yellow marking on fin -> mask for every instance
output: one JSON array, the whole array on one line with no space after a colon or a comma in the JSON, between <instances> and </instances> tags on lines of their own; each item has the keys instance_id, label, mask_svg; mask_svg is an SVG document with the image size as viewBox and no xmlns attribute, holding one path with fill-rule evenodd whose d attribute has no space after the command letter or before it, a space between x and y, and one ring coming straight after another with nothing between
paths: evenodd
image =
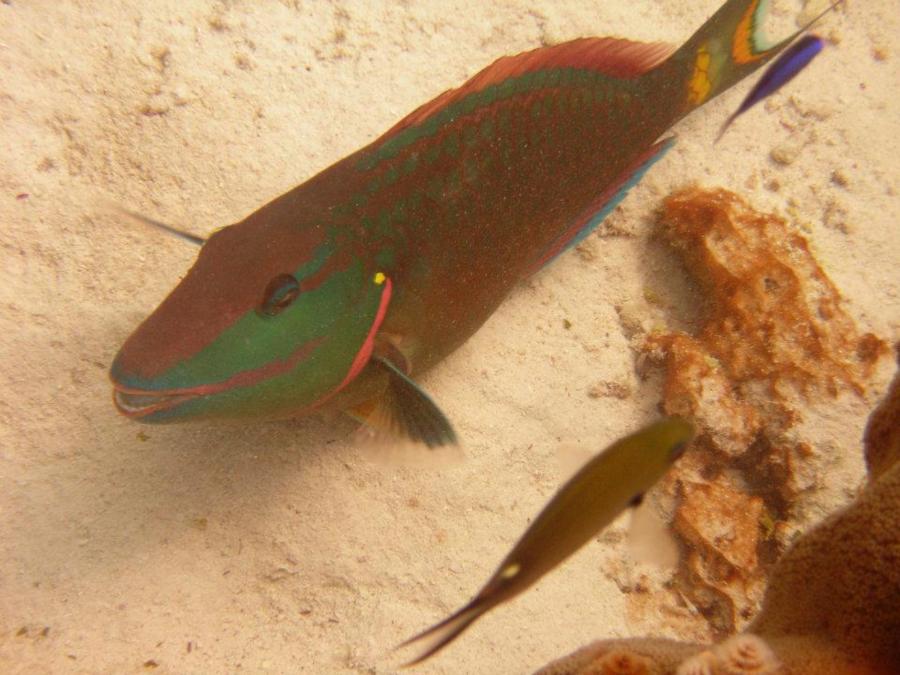
<instances>
[{"instance_id":1,"label":"yellow marking on fin","mask_svg":"<svg viewBox=\"0 0 900 675\"><path fill-rule=\"evenodd\" d=\"M521 568L520 564L516 563L512 563L503 569L500 575L503 579L510 579L516 576L519 572Z\"/></svg>"},{"instance_id":2,"label":"yellow marking on fin","mask_svg":"<svg viewBox=\"0 0 900 675\"><path fill-rule=\"evenodd\" d=\"M705 44L697 52L693 73L688 85L688 102L695 105L699 105L705 101L711 91L712 87L709 77L710 63L711 59L709 51Z\"/></svg>"},{"instance_id":3,"label":"yellow marking on fin","mask_svg":"<svg viewBox=\"0 0 900 675\"><path fill-rule=\"evenodd\" d=\"M381 272L377 272L374 276L373 280L376 285L380 285L383 284L386 278L385 274Z\"/></svg>"}]
</instances>

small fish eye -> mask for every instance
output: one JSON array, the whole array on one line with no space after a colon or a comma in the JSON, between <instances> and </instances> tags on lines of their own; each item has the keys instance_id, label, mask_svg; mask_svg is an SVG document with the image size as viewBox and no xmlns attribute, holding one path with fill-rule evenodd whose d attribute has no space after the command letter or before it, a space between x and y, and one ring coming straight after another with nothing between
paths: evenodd
<instances>
[{"instance_id":1,"label":"small fish eye","mask_svg":"<svg viewBox=\"0 0 900 675\"><path fill-rule=\"evenodd\" d=\"M511 563L504 568L501 573L501 577L504 579L511 579L518 575L521 569L521 565L518 563Z\"/></svg>"},{"instance_id":2,"label":"small fish eye","mask_svg":"<svg viewBox=\"0 0 900 675\"><path fill-rule=\"evenodd\" d=\"M300 291L298 282L292 275L284 273L276 276L269 282L265 290L259 310L264 316L276 316L293 303Z\"/></svg>"}]
</instances>

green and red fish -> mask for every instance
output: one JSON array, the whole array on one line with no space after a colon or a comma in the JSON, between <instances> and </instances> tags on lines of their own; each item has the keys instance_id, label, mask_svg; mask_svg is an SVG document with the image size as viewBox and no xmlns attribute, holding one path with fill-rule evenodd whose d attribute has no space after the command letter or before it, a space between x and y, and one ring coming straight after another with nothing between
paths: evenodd
<instances>
[{"instance_id":1,"label":"green and red fish","mask_svg":"<svg viewBox=\"0 0 900 675\"><path fill-rule=\"evenodd\" d=\"M409 114L381 137L233 225L218 230L203 243L197 261L177 287L125 342L110 370L119 411L143 422L171 422L204 418L273 418L300 415L328 406L346 411L378 428L433 446L455 441L452 428L436 405L411 380L457 348L485 322L515 285L587 235L673 143L673 138L658 140L675 122L765 64L797 36L766 48L759 37L765 0L730 0L679 49L612 38L584 38L499 59L457 89L446 92Z\"/></svg>"}]
</instances>

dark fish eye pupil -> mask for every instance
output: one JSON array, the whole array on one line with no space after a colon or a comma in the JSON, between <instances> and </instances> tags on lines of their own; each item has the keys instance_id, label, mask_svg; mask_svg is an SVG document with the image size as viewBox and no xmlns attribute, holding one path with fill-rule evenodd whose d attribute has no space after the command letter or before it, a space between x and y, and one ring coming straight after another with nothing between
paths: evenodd
<instances>
[{"instance_id":1,"label":"dark fish eye pupil","mask_svg":"<svg viewBox=\"0 0 900 675\"><path fill-rule=\"evenodd\" d=\"M684 453L688 445L685 441L681 443L679 443L672 448L670 456L672 461L679 459Z\"/></svg>"},{"instance_id":2,"label":"dark fish eye pupil","mask_svg":"<svg viewBox=\"0 0 900 675\"><path fill-rule=\"evenodd\" d=\"M286 273L277 275L268 284L265 290L262 304L259 310L265 315L270 316L274 316L278 314L288 307L296 298L299 294L299 285L296 279L291 275Z\"/></svg>"}]
</instances>

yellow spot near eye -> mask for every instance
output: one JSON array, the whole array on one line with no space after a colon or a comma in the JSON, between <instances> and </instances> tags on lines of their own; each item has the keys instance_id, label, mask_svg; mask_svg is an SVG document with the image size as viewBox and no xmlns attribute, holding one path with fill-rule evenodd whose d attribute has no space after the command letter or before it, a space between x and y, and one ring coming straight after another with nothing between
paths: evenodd
<instances>
[{"instance_id":1,"label":"yellow spot near eye","mask_svg":"<svg viewBox=\"0 0 900 675\"><path fill-rule=\"evenodd\" d=\"M501 577L505 579L510 579L514 577L520 572L521 566L517 563L513 563L504 568L501 573Z\"/></svg>"},{"instance_id":2,"label":"yellow spot near eye","mask_svg":"<svg viewBox=\"0 0 900 675\"><path fill-rule=\"evenodd\" d=\"M374 283L377 285L381 285L385 281L386 277L382 272L377 272L374 276Z\"/></svg>"},{"instance_id":3,"label":"yellow spot near eye","mask_svg":"<svg viewBox=\"0 0 900 675\"><path fill-rule=\"evenodd\" d=\"M710 53L705 45L698 50L695 62L694 70L688 85L688 100L690 104L698 105L706 99L712 89L712 85L709 78L710 60Z\"/></svg>"}]
</instances>

